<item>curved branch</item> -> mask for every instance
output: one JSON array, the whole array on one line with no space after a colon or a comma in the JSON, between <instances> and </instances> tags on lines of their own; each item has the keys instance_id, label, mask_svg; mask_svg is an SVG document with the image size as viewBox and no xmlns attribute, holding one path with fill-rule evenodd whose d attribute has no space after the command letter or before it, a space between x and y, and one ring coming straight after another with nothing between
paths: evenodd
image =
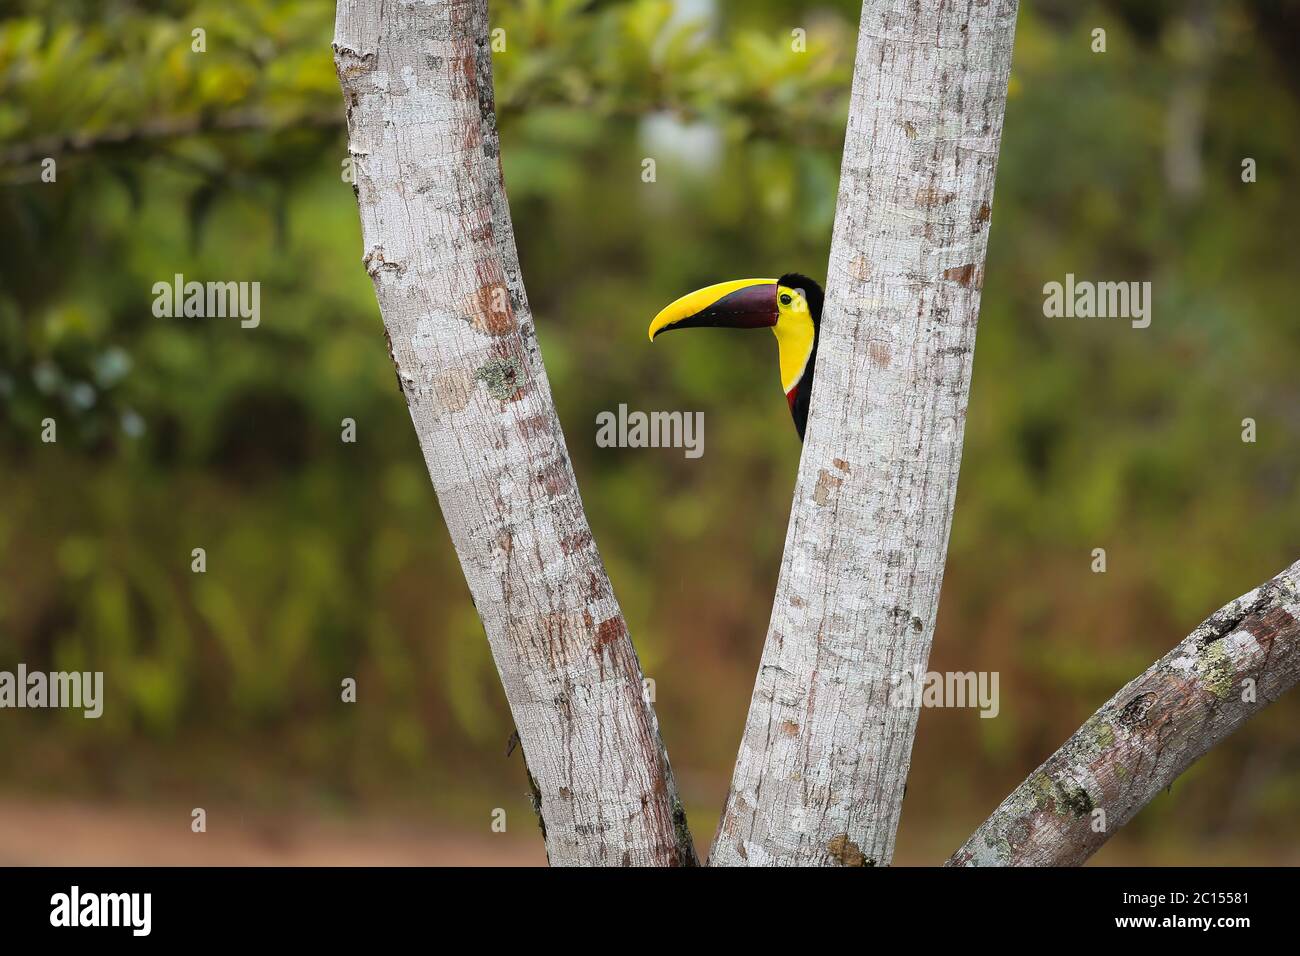
<instances>
[{"instance_id":1,"label":"curved branch","mask_svg":"<svg viewBox=\"0 0 1300 956\"><path fill-rule=\"evenodd\" d=\"M1215 612L1171 651L1109 700L1054 754L1009 796L948 861L951 866L1000 865L1079 865L1088 859L1107 839L1205 753L1300 680L1300 565L1299 561L1278 576Z\"/></svg>"},{"instance_id":2,"label":"curved branch","mask_svg":"<svg viewBox=\"0 0 1300 956\"><path fill-rule=\"evenodd\" d=\"M540 801L549 860L555 864L688 864L696 862L688 829L632 642L586 520L540 354L520 271L499 161L486 0L340 0L336 19L335 62L345 100L367 268L373 280L395 367L453 543L490 644Z\"/></svg>"}]
</instances>

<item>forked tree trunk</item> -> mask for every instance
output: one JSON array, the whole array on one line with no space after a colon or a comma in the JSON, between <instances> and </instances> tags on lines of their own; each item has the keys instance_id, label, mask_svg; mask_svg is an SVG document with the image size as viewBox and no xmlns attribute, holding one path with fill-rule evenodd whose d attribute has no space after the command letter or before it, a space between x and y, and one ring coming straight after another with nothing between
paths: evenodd
<instances>
[{"instance_id":1,"label":"forked tree trunk","mask_svg":"<svg viewBox=\"0 0 1300 956\"><path fill-rule=\"evenodd\" d=\"M948 865L1079 865L1088 859L1105 841L1201 756L1300 680L1300 565L1299 561L1278 576L1220 609L1160 660L1116 694L1014 792L994 812L950 859Z\"/></svg>"},{"instance_id":2,"label":"forked tree trunk","mask_svg":"<svg viewBox=\"0 0 1300 956\"><path fill-rule=\"evenodd\" d=\"M696 858L632 642L586 521L540 355L522 281L499 163L486 0L339 0L334 45L336 65L345 100L367 269L374 282L395 367L451 537L487 636L540 798L548 856L553 864L687 864Z\"/></svg>"},{"instance_id":3,"label":"forked tree trunk","mask_svg":"<svg viewBox=\"0 0 1300 956\"><path fill-rule=\"evenodd\" d=\"M814 395L775 605L731 789L710 862L720 864L884 864L890 861L918 713L893 703L895 688L924 672L932 638L955 494L1017 0L867 0L863 10ZM346 106L365 250L398 376L452 539L487 635L541 800L548 856L556 864L694 864L694 851L636 656L583 513L524 294L498 158L486 0L340 0L333 48ZM1223 609L1106 705L995 812L950 863L1080 863L1189 764L1300 678L1300 564Z\"/></svg>"},{"instance_id":4,"label":"forked tree trunk","mask_svg":"<svg viewBox=\"0 0 1300 956\"><path fill-rule=\"evenodd\" d=\"M729 795L709 863L879 865L890 863L918 711L890 704L895 684L926 666L934 628L958 475L976 328L1017 9L1015 0L869 0L863 6L812 404L773 612Z\"/></svg>"}]
</instances>

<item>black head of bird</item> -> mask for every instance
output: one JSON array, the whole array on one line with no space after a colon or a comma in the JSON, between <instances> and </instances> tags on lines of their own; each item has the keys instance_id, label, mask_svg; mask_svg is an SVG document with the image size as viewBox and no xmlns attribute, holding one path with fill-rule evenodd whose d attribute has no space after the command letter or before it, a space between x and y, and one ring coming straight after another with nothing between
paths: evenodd
<instances>
[{"instance_id":1,"label":"black head of bird","mask_svg":"<svg viewBox=\"0 0 1300 956\"><path fill-rule=\"evenodd\" d=\"M799 436L803 439L808 415L824 297L821 287L807 276L790 272L779 279L744 279L715 284L679 298L660 312L649 326L649 340L668 330L708 327L746 328L771 328L777 340L781 383Z\"/></svg>"}]
</instances>

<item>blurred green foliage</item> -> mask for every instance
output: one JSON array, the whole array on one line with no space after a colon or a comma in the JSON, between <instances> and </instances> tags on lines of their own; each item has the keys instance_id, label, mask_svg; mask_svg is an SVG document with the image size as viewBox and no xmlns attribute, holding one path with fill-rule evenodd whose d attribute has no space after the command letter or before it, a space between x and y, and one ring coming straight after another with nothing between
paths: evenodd
<instances>
[{"instance_id":1,"label":"blurred green foliage","mask_svg":"<svg viewBox=\"0 0 1300 956\"><path fill-rule=\"evenodd\" d=\"M493 806L525 806L521 769L502 755L511 724L387 357L361 250L331 55L332 4L310 0L215 2L28 0L0 20L0 664L105 670L110 699L101 721L33 711L0 716L9 789L167 800L202 795L258 807L376 808L483 822ZM933 668L1001 671L1001 717L949 710L922 714L899 853L937 860L1101 702L1216 607L1299 558L1300 321L1295 310L1297 70L1276 38L1296 4L1229 0L1213 4L1023 2L999 175L964 459ZM701 837L707 839L727 784L770 607L798 453L766 337L706 333L652 348L643 342L647 319L675 295L720 279L797 270L825 274L856 29L857 3L522 0L491 5L507 46L495 56L505 171L532 305L589 515L658 698L659 715ZM1300 737L1293 698L1276 705L1153 806L1104 852L1134 860L1202 859L1217 844L1280 860L1299 836ZM1153 326L1044 319L1042 285L1065 276L1155 283ZM594 415L618 406L705 411L707 454L595 448ZM153 317L151 287L174 276L262 283L262 325ZM339 703L340 680L358 678L359 704ZM1089 573L1094 547L1107 548L1109 573ZM1089 50L1095 26L1109 31L1105 55ZM1258 183L1240 181L1245 156L1258 160ZM194 547L207 550L207 574L190 573ZM1258 421L1258 443L1240 441L1244 417ZM339 441L343 418L357 421L357 444ZM58 443L40 441L45 418L57 420ZM44 157L57 159L57 181L40 181ZM644 157L657 159L656 182L641 181ZM807 53L790 48L794 28L807 30Z\"/></svg>"}]
</instances>

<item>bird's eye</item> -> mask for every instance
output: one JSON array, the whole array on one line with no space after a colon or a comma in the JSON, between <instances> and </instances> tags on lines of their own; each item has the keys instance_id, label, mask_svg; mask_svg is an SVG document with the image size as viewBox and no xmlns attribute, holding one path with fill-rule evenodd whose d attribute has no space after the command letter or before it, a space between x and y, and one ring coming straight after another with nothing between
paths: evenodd
<instances>
[{"instance_id":1,"label":"bird's eye","mask_svg":"<svg viewBox=\"0 0 1300 956\"><path fill-rule=\"evenodd\" d=\"M788 294L783 294L780 298L781 304L785 305L789 305L792 301L792 297Z\"/></svg>"}]
</instances>

